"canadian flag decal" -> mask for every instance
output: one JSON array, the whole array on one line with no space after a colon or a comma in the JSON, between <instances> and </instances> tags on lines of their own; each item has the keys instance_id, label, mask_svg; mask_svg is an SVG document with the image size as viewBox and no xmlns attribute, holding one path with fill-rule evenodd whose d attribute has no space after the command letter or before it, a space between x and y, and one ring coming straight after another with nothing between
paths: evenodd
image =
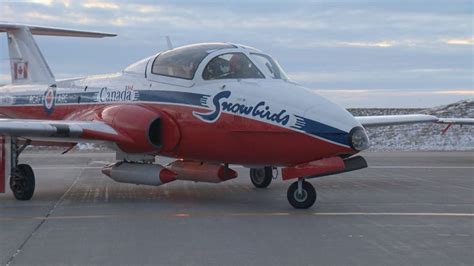
<instances>
[{"instance_id":1,"label":"canadian flag decal","mask_svg":"<svg viewBox=\"0 0 474 266\"><path fill-rule=\"evenodd\" d=\"M16 62L18 63L14 63L14 79L17 80L27 79L28 77L28 63L26 62Z\"/></svg>"}]
</instances>

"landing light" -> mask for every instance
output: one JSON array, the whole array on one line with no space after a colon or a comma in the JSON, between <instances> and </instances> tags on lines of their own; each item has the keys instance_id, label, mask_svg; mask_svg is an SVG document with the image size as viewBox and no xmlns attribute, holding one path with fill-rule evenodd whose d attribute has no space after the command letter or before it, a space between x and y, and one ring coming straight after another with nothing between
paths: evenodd
<instances>
[{"instance_id":1,"label":"landing light","mask_svg":"<svg viewBox=\"0 0 474 266\"><path fill-rule=\"evenodd\" d=\"M357 151L361 151L369 148L370 144L368 137L365 131L362 127L355 127L350 131L349 136L349 140L352 148Z\"/></svg>"}]
</instances>

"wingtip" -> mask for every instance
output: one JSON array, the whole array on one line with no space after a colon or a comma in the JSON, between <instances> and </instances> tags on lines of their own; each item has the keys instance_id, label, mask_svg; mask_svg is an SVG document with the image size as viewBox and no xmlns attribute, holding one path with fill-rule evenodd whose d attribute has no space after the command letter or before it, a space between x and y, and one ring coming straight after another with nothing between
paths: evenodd
<instances>
[{"instance_id":1,"label":"wingtip","mask_svg":"<svg viewBox=\"0 0 474 266\"><path fill-rule=\"evenodd\" d=\"M119 36L115 33L104 33L106 32L100 34L104 35L101 37L114 37Z\"/></svg>"}]
</instances>

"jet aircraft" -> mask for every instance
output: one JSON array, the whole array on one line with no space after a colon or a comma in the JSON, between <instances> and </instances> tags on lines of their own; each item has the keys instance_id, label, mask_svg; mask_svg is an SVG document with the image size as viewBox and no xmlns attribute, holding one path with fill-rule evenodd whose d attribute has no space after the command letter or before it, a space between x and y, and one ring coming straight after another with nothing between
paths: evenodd
<instances>
[{"instance_id":1,"label":"jet aircraft","mask_svg":"<svg viewBox=\"0 0 474 266\"><path fill-rule=\"evenodd\" d=\"M19 163L19 156L28 145L64 145L70 148L81 142L104 143L116 152L116 162L103 168L102 173L119 182L159 186L177 180L218 183L238 177L231 165L241 165L250 168L250 180L256 188L267 188L280 170L282 179L295 181L288 188L287 199L294 208L310 208L316 202L316 191L308 179L367 168L366 160L357 153L369 148L370 144L365 129L371 127L413 123L474 124L474 118L441 118L423 114L409 115L355 117L343 108L290 80L278 62L269 55L255 48L231 43L201 43L166 50L134 63L117 73L61 80L55 78L34 39L33 35L103 38L115 34L8 23L1 23L0 31L7 34L12 83L0 88L0 168L0 193L5 191L7 177L14 197L19 200L31 200L35 189L35 176L31 166ZM168 165L155 164L155 156L165 156L177 159Z\"/></svg>"}]
</instances>

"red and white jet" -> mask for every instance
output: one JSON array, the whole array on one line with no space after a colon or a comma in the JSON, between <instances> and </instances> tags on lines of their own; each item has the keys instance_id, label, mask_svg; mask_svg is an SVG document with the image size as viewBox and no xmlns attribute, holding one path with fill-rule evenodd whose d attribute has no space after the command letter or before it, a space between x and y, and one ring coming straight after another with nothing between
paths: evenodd
<instances>
[{"instance_id":1,"label":"red and white jet","mask_svg":"<svg viewBox=\"0 0 474 266\"><path fill-rule=\"evenodd\" d=\"M5 192L5 178L10 176L10 186L16 199L27 200L32 198L35 187L34 173L29 165L19 164L18 157L27 145L73 145L79 142L103 142L115 150L117 163L103 167L102 173L119 182L152 185L156 186L177 180L187 180L218 183L237 177L237 173L228 166L237 164L249 167L252 184L259 188L268 187L280 166L283 180L295 180L286 193L289 201L294 208L310 208L316 200L316 190L306 179L350 171L367 167L366 160L355 154L370 147L364 127L427 122L446 124L474 124L474 119L450 119L424 115L408 115L355 117L339 106L288 79L282 68L271 56L251 47L228 43L206 43L190 45L164 51L137 62L118 73L57 81L35 42L33 35L41 35L101 38L115 36L114 34L2 23L0 31L7 33L11 68L12 84L0 88L0 114L7 118L0 119L0 192ZM154 163L157 155L178 159L165 167Z\"/></svg>"}]
</instances>

